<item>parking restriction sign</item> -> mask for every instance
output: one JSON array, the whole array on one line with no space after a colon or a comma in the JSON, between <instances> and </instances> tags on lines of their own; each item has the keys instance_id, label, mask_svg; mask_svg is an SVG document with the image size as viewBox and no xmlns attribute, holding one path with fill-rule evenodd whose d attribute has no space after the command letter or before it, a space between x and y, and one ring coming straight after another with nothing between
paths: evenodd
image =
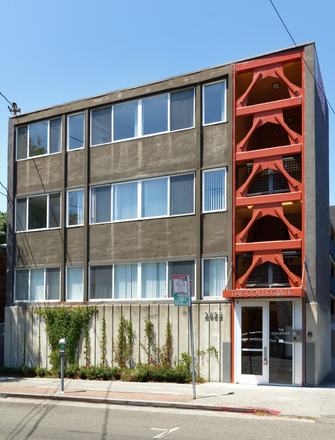
<instances>
[{"instance_id":1,"label":"parking restriction sign","mask_svg":"<svg viewBox=\"0 0 335 440\"><path fill-rule=\"evenodd\" d=\"M173 275L173 283L174 305L176 306L190 306L190 277L185 275Z\"/></svg>"}]
</instances>

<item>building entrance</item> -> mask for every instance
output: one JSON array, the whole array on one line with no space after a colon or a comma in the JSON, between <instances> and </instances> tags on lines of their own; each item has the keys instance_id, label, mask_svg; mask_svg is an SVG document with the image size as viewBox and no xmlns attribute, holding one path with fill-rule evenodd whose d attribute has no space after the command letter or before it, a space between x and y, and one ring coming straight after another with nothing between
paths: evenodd
<instances>
[{"instance_id":1,"label":"building entrance","mask_svg":"<svg viewBox=\"0 0 335 440\"><path fill-rule=\"evenodd\" d=\"M301 343L294 343L292 334L294 326L294 313L299 314L299 310L295 305L295 301L274 301L262 302L237 300L235 304L235 381L239 383L262 384L272 383L277 384L293 384L301 381L301 365L299 361L301 357ZM294 359L296 354L298 359Z\"/></svg>"}]
</instances>

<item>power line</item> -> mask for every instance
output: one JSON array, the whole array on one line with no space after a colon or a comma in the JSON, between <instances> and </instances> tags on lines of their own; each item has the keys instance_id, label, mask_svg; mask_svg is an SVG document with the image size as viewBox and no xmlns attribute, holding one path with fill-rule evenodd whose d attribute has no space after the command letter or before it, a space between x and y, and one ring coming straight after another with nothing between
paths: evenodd
<instances>
[{"instance_id":1,"label":"power line","mask_svg":"<svg viewBox=\"0 0 335 440\"><path fill-rule=\"evenodd\" d=\"M323 89L317 81L314 74L305 59L303 55L302 50L300 50L300 54L302 59L303 60L305 65L308 69L312 76L318 88L324 97L327 103L334 114L335 116L335 112L331 104L328 100ZM270 2L286 30L290 37L296 47L298 47L294 39L288 29L286 25L275 6L272 0L270 0Z\"/></svg>"}]
</instances>

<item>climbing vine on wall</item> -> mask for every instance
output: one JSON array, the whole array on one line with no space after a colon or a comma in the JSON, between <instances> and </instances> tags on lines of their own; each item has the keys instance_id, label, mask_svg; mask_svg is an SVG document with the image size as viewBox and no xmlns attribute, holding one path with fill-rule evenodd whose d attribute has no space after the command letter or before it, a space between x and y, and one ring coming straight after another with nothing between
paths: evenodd
<instances>
[{"instance_id":1,"label":"climbing vine on wall","mask_svg":"<svg viewBox=\"0 0 335 440\"><path fill-rule=\"evenodd\" d=\"M59 369L60 365L59 346L58 346L60 338L65 338L66 342L66 352L65 361L71 365L75 363L76 352L79 344L82 329L84 329L86 334L88 334L88 327L91 316L98 311L96 307L90 306L85 307L76 307L72 308L66 307L58 307L48 308L41 310L37 310L34 312L45 318L46 324L46 331L48 335L49 344L51 349L51 353L49 356L51 365L55 369Z\"/></svg>"}]
</instances>

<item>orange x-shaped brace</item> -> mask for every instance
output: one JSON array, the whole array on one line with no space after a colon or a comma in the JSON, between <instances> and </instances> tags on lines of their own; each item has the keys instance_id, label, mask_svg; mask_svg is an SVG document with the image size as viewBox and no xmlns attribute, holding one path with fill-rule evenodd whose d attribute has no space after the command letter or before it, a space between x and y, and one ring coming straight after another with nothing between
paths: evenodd
<instances>
[{"instance_id":1,"label":"orange x-shaped brace","mask_svg":"<svg viewBox=\"0 0 335 440\"><path fill-rule=\"evenodd\" d=\"M236 243L246 243L249 231L253 224L259 219L268 215L279 218L282 220L287 227L291 240L295 240L302 239L302 232L291 224L286 218L284 214L282 204L280 203L275 203L267 205L258 205L256 210L254 207L252 217L248 224L243 231L239 233L236 237Z\"/></svg>"},{"instance_id":2,"label":"orange x-shaped brace","mask_svg":"<svg viewBox=\"0 0 335 440\"><path fill-rule=\"evenodd\" d=\"M302 187L301 183L288 174L283 165L282 156L273 156L275 157L262 159L264 158L255 159L253 163L253 168L251 173L245 183L238 189L236 193L236 197L246 197L249 186L252 180L255 176L257 174L268 168L279 171L286 177L291 192L301 191Z\"/></svg>"},{"instance_id":3,"label":"orange x-shaped brace","mask_svg":"<svg viewBox=\"0 0 335 440\"><path fill-rule=\"evenodd\" d=\"M291 145L301 143L302 141L302 136L290 129L284 121L282 109L265 112L261 112L256 114L253 119L253 124L248 133L245 137L237 146L237 152L242 152L246 151L249 141L252 135L256 129L267 123L272 123L280 125L284 128L288 135L289 139Z\"/></svg>"},{"instance_id":4,"label":"orange x-shaped brace","mask_svg":"<svg viewBox=\"0 0 335 440\"><path fill-rule=\"evenodd\" d=\"M272 77L278 79L282 79L286 83L291 98L303 95L302 94L302 89L291 82L287 78L284 74L283 67L281 63L277 63L272 65L260 67L255 69L254 72L253 79L245 93L237 100L237 108L246 107L249 95L252 89L256 83L268 77Z\"/></svg>"},{"instance_id":5,"label":"orange x-shaped brace","mask_svg":"<svg viewBox=\"0 0 335 440\"><path fill-rule=\"evenodd\" d=\"M281 266L283 270L284 270L288 277L289 281L291 287L299 287L301 284L301 279L291 272L285 264L282 253L274 253L270 251L260 251L255 255L254 253L251 265L245 274L236 281L236 289L245 289L246 287L249 276L256 266L260 265L266 262L270 262L275 264Z\"/></svg>"}]
</instances>

